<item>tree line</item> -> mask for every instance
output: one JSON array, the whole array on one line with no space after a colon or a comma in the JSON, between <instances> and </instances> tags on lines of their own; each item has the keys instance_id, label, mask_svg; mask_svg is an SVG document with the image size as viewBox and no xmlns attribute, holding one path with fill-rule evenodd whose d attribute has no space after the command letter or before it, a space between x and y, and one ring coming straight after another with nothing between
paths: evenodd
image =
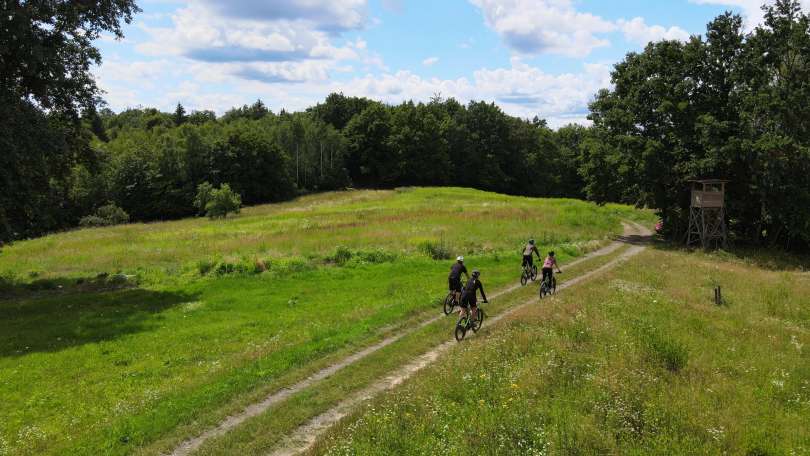
<instances>
[{"instance_id":1,"label":"tree line","mask_svg":"<svg viewBox=\"0 0 810 456\"><path fill-rule=\"evenodd\" d=\"M688 42L664 41L649 44L642 52L628 54L612 71L613 87L598 92L590 106L591 127L572 125L553 130L541 118L523 119L508 115L493 103L475 101L465 104L436 95L427 102L391 104L335 93L303 112L273 111L261 101L232 109L220 117L211 111L187 111L179 103L173 113L145 107L116 113L104 108L92 79L77 66L58 61L37 61L41 74L26 74L38 53L13 54L3 45L0 145L7 153L0 155L0 240L9 241L76 226L81 218L119 208L136 221L172 219L196 214L199 185L232 188L246 205L283 200L304 193L354 187L385 188L410 185L456 185L520 195L584 198L597 202L623 202L658 209L668 235L677 240L687 230L689 179L711 177L731 179L727 194L730 229L735 240L798 249L810 246L810 85L810 21L796 0L780 0L765 9L765 24L746 34L739 16L726 12L708 24L705 36L693 36ZM66 3L61 11L37 11L34 5L8 16L19 37L28 37L32 49L70 44L56 54L62 58L83 49L74 59L101 58L90 51L93 29L120 33L119 23L138 11L130 0L97 4L93 14L75 16ZM70 69L66 81L57 80L40 87L45 74L57 73ZM63 25L57 28L35 25L44 15ZM62 32L62 41L44 38ZM71 27L91 31L70 34Z\"/></svg>"},{"instance_id":2,"label":"tree line","mask_svg":"<svg viewBox=\"0 0 810 456\"><path fill-rule=\"evenodd\" d=\"M764 8L764 24L745 34L740 17L727 12L708 24L705 36L693 36L688 42L664 41L649 44L643 52L629 54L612 71L613 89L599 91L590 107L593 124L586 139L579 145L586 196L598 202L620 201L658 209L672 238L681 240L688 226L689 179L708 177L730 179L726 194L730 232L736 241L794 249L810 246L810 20L797 0L780 0Z\"/></svg>"},{"instance_id":3,"label":"tree line","mask_svg":"<svg viewBox=\"0 0 810 456\"><path fill-rule=\"evenodd\" d=\"M43 125L25 121L32 133L16 140L38 150L79 147L84 153L59 159L64 168L42 174L48 177L30 188L29 195L50 187L49 204L32 203L26 198L15 197L17 206L33 215L29 218L4 219L4 238L8 240L74 226L83 218L112 203L136 221L164 220L194 215L199 211L194 202L199 184L229 185L247 205L285 200L304 193L353 187L384 188L411 185L461 185L507 193L538 196L581 196L574 148L558 138L575 137L584 129L574 125L555 132L539 119L529 121L509 116L493 103L474 102L464 105L455 100L436 97L427 103L407 102L393 106L362 98L334 94L304 112L273 112L259 100L252 105L235 108L218 117L211 111L189 112L180 104L173 113L148 108L120 111L86 109L79 115L79 127L66 130L59 139L64 141L77 129L82 133L75 144L42 145L44 138L36 133ZM46 120L49 116L32 108L31 115Z\"/></svg>"}]
</instances>

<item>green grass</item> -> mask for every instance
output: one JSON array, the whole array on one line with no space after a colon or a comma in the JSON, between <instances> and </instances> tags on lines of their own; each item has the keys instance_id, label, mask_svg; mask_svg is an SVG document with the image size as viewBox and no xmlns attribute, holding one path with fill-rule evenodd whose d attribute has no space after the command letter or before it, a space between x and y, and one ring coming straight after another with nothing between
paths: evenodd
<instances>
[{"instance_id":1,"label":"green grass","mask_svg":"<svg viewBox=\"0 0 810 456\"><path fill-rule=\"evenodd\" d=\"M620 218L652 221L651 213L617 205L597 206L576 200L562 199L545 200L507 196L461 188L406 188L392 191L358 191L329 193L305 197L286 203L245 208L239 216L220 221L197 218L176 221L79 230L51 235L5 247L0 258L0 277L25 281L32 278L93 277L100 273L122 272L147 275L155 270L176 274L202 260L239 259L244 256L265 258L322 257L332 254L339 244L354 249L382 248L388 251L407 254L415 253L427 242L446 244L453 253L482 253L502 250L515 251L530 236L545 244L558 244L604 238L606 234L621 232Z\"/></svg>"},{"instance_id":2,"label":"green grass","mask_svg":"<svg viewBox=\"0 0 810 456\"><path fill-rule=\"evenodd\" d=\"M375 342L386 331L435 311L446 287L448 260L435 261L424 251L426 243L469 256L468 264L482 269L488 290L516 281L519 272L517 250L528 235L538 238L542 248L555 246L564 260L600 245L597 241L620 231L620 217L650 221L651 214L619 206L598 207L577 201L518 198L462 189L405 189L397 191L365 191L324 194L284 204L247 208L241 216L223 221L200 219L74 231L18 243L4 249L0 257L0 433L0 454L126 454L158 442L181 438L185 432L214 423L246 397L287 384L351 350Z\"/></svg>"},{"instance_id":3,"label":"green grass","mask_svg":"<svg viewBox=\"0 0 810 456\"><path fill-rule=\"evenodd\" d=\"M327 410L352 394L401 367L426 351L451 339L456 316L449 316L410 334L353 365L348 366L326 380L269 409L264 413L247 421L227 434L207 441L195 454L200 455L258 454L267 454L289 434L315 416ZM487 314L492 317L511 307L523 304L536 295L537 286L527 286L507 295L502 296L486 305ZM560 277L560 284L585 271L595 269L614 257L611 255L589 259L566 270L566 274ZM147 449L147 453L161 452L172 446L156 446ZM481 334L499 330L485 322Z\"/></svg>"},{"instance_id":4,"label":"green grass","mask_svg":"<svg viewBox=\"0 0 810 456\"><path fill-rule=\"evenodd\" d=\"M313 454L468 454L473 447L480 454L810 454L810 317L810 277L800 270L769 271L725 254L710 255L677 251L648 250L619 269L518 313L499 330L465 342L392 393L379 398L339 424L316 445ZM714 305L712 289L721 284L727 302L721 306Z\"/></svg>"}]
</instances>

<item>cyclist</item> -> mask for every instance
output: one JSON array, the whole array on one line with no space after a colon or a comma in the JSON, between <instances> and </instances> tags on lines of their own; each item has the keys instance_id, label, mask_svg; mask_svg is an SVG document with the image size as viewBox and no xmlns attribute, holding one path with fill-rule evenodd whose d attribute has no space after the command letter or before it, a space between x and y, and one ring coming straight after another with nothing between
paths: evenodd
<instances>
[{"instance_id":1,"label":"cyclist","mask_svg":"<svg viewBox=\"0 0 810 456\"><path fill-rule=\"evenodd\" d=\"M488 303L483 286L479 279L480 273L477 269L472 271L472 275L469 279L461 295L459 317L461 317L466 308L472 308L472 315L471 317L474 321L477 317L477 308L476 291L480 291L484 303Z\"/></svg>"},{"instance_id":2,"label":"cyclist","mask_svg":"<svg viewBox=\"0 0 810 456\"><path fill-rule=\"evenodd\" d=\"M468 277L467 269L464 264L464 260L463 256L458 256L456 262L452 266L448 278L449 286L449 290L453 292L456 302L459 302L460 296L462 289L461 275L463 274L466 280Z\"/></svg>"},{"instance_id":3,"label":"cyclist","mask_svg":"<svg viewBox=\"0 0 810 456\"><path fill-rule=\"evenodd\" d=\"M556 267L559 274L561 271L556 260L554 251L549 251L547 256L544 261L542 271L542 281L545 281L548 276L548 282L546 282L549 287L551 286L553 277L553 268Z\"/></svg>"},{"instance_id":4,"label":"cyclist","mask_svg":"<svg viewBox=\"0 0 810 456\"><path fill-rule=\"evenodd\" d=\"M524 247L523 254L523 258L522 267L526 267L528 265L530 269L533 267L533 254L536 254L540 261L541 257L535 243L534 239L529 239L528 244Z\"/></svg>"}]
</instances>

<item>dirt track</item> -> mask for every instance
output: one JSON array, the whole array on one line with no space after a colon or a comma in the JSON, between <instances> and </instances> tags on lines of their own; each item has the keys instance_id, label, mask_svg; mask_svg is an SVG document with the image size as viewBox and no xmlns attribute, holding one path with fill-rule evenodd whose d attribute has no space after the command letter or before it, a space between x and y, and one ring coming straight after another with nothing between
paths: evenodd
<instances>
[{"instance_id":1,"label":"dirt track","mask_svg":"<svg viewBox=\"0 0 810 456\"><path fill-rule=\"evenodd\" d=\"M288 387L272 393L259 402L252 404L239 413L228 417L214 427L193 438L186 440L171 453L172 456L186 455L197 449L208 439L225 434L248 419L261 414L274 405L326 378L340 370L370 355L412 333L445 317L441 314L399 332L322 369L310 376ZM297 454L310 448L320 434L347 414L359 403L364 401L383 391L393 388L421 369L430 364L456 342L449 341L435 347L390 375L377 381L296 429L272 455L288 455ZM624 224L624 235L610 244L565 265L570 267L592 258L609 254L619 249L622 245L631 244L631 248L615 259L594 270L573 278L558 286L558 290L563 290L615 266L619 262L637 254L641 251L649 231L637 224ZM488 325L494 324L522 307L536 301L536 298L524 304L511 308L489 319ZM520 283L500 290L488 297L493 299L521 288Z\"/></svg>"}]
</instances>

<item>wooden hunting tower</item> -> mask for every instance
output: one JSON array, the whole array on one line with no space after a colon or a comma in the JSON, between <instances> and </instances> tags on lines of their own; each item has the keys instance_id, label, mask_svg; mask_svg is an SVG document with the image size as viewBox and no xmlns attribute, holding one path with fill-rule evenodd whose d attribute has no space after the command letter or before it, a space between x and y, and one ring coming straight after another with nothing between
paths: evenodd
<instances>
[{"instance_id":1,"label":"wooden hunting tower","mask_svg":"<svg viewBox=\"0 0 810 456\"><path fill-rule=\"evenodd\" d=\"M725 186L729 181L717 179L690 180L692 182L689 227L687 237L687 246L694 244L699 242L704 249L712 246L716 247L720 246L727 247L727 232L725 220L724 200Z\"/></svg>"}]
</instances>

